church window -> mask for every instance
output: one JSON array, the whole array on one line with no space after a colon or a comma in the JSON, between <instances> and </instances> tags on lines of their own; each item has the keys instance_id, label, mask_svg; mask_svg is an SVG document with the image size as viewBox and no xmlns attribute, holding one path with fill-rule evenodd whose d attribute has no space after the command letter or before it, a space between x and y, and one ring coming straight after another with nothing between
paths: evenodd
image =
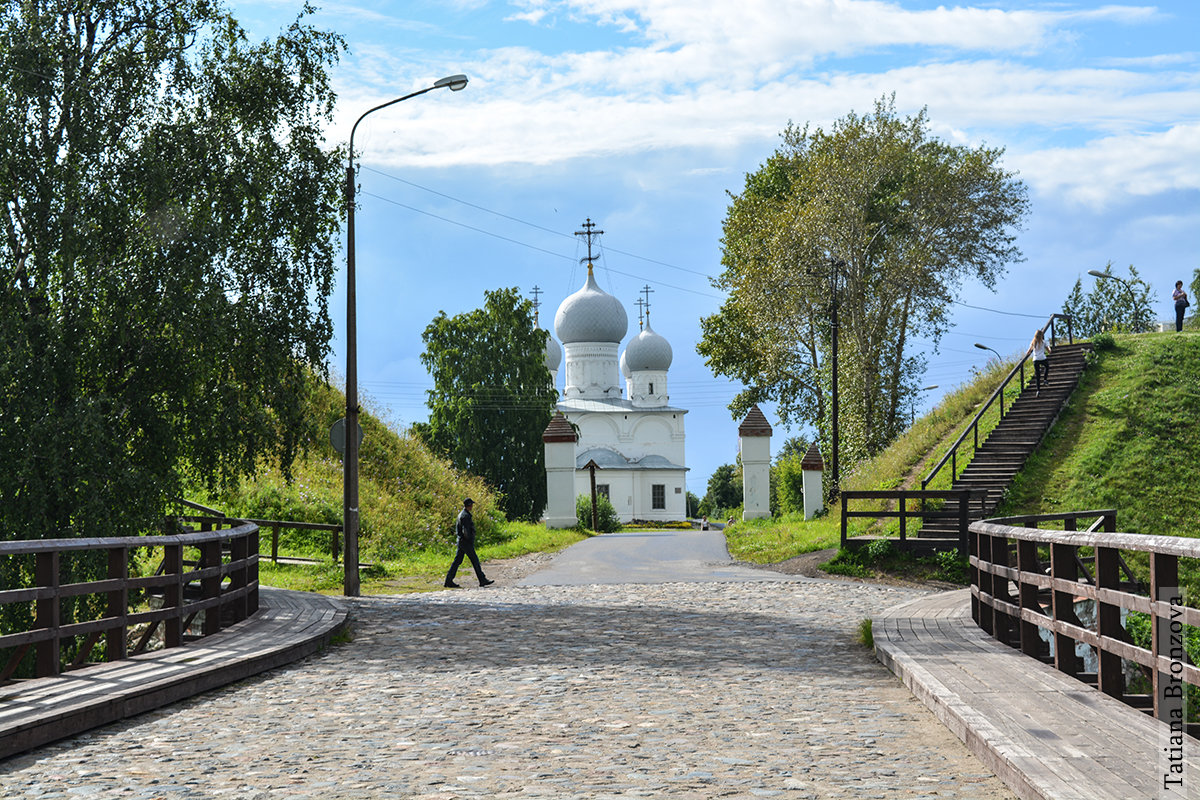
<instances>
[{"instance_id":1,"label":"church window","mask_svg":"<svg viewBox=\"0 0 1200 800\"><path fill-rule=\"evenodd\" d=\"M665 500L665 485L661 484L652 484L652 509L665 509L666 505Z\"/></svg>"},{"instance_id":2,"label":"church window","mask_svg":"<svg viewBox=\"0 0 1200 800\"><path fill-rule=\"evenodd\" d=\"M654 385L651 381L649 384L649 394L654 394Z\"/></svg>"},{"instance_id":3,"label":"church window","mask_svg":"<svg viewBox=\"0 0 1200 800\"><path fill-rule=\"evenodd\" d=\"M597 484L596 487L597 494L605 497L611 500L610 489L610 484Z\"/></svg>"}]
</instances>

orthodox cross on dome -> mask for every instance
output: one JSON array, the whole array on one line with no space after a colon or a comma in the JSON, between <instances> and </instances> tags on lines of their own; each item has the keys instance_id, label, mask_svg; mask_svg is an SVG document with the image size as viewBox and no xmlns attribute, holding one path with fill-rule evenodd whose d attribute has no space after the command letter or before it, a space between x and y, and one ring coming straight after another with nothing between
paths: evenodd
<instances>
[{"instance_id":1,"label":"orthodox cross on dome","mask_svg":"<svg viewBox=\"0 0 1200 800\"><path fill-rule=\"evenodd\" d=\"M639 330L641 330L643 326L643 308L645 304L645 300L640 297L638 297L635 302L639 309L639 315L638 319L639 323Z\"/></svg>"},{"instance_id":2,"label":"orthodox cross on dome","mask_svg":"<svg viewBox=\"0 0 1200 800\"><path fill-rule=\"evenodd\" d=\"M649 324L650 302L649 295L655 291L651 288L649 284L645 284L640 292L644 295L645 299L639 301L639 306L644 309L647 324Z\"/></svg>"},{"instance_id":3,"label":"orthodox cross on dome","mask_svg":"<svg viewBox=\"0 0 1200 800\"><path fill-rule=\"evenodd\" d=\"M596 224L591 221L590 218L586 218L582 231L576 231L574 235L585 237L588 253L586 257L580 261L588 264L589 274L592 270L592 263L594 259L592 251L593 238L601 235L605 232L601 230L594 230Z\"/></svg>"},{"instance_id":4,"label":"orthodox cross on dome","mask_svg":"<svg viewBox=\"0 0 1200 800\"><path fill-rule=\"evenodd\" d=\"M536 284L531 291L533 298L532 304L535 312L535 327L539 327L539 310L541 304L539 298L542 293L545 293Z\"/></svg>"}]
</instances>

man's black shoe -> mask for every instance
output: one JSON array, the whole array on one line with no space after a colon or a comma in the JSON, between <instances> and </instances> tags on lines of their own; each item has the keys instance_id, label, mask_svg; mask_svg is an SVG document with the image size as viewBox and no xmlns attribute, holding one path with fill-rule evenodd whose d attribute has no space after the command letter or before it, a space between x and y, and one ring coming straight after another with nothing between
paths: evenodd
<instances>
[{"instance_id":1,"label":"man's black shoe","mask_svg":"<svg viewBox=\"0 0 1200 800\"><path fill-rule=\"evenodd\" d=\"M446 589L447 588L461 588L461 586L457 584L452 581L446 581L444 585Z\"/></svg>"},{"instance_id":2,"label":"man's black shoe","mask_svg":"<svg viewBox=\"0 0 1200 800\"><path fill-rule=\"evenodd\" d=\"M482 587L490 585L495 583L495 581L486 578L480 581L480 586Z\"/></svg>"}]
</instances>

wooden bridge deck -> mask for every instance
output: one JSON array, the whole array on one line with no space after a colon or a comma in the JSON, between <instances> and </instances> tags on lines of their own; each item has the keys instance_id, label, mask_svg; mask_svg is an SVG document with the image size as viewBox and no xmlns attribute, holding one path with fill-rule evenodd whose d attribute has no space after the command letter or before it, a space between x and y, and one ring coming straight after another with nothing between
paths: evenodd
<instances>
[{"instance_id":1,"label":"wooden bridge deck","mask_svg":"<svg viewBox=\"0 0 1200 800\"><path fill-rule=\"evenodd\" d=\"M1023 800L1034 798L1062 800L1128 800L1132 798L1194 797L1200 784L1200 743L1188 738L1184 746L1185 784L1180 790L1164 791L1163 747L1168 746L1167 725L989 637L970 618L970 590L960 590L918 599L889 610L872 621L877 656L999 777Z\"/></svg>"},{"instance_id":2,"label":"wooden bridge deck","mask_svg":"<svg viewBox=\"0 0 1200 800\"><path fill-rule=\"evenodd\" d=\"M260 610L253 617L184 646L137 655L129 659L87 667L53 677L19 681L0 689L0 759L5 757L237 681L310 655L328 643L346 625L348 610L343 604L325 596L263 587L260 591Z\"/></svg>"}]
</instances>

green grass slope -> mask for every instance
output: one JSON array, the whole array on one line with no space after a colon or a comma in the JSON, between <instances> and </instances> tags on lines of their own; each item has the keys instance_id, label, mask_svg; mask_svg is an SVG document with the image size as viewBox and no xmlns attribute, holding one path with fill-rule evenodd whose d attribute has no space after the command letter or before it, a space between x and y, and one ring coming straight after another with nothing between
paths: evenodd
<instances>
[{"instance_id":1,"label":"green grass slope","mask_svg":"<svg viewBox=\"0 0 1200 800\"><path fill-rule=\"evenodd\" d=\"M1009 490L996 515L1030 514L1117 508L1119 531L1182 536L1200 536L1200 333L1173 333L1116 337L1114 347L1097 353L1058 421ZM844 490L916 488L995 389L1012 364L996 365L959 388L876 457L862 464L843 480ZM726 532L731 552L737 558L758 563L776 563L810 551L838 546L841 505L833 505L824 517L805 522L799 515L738 523ZM896 521L856 519L850 523L851 533L895 533ZM994 405L981 424L981 435L995 426L998 416ZM942 488L949 483L948 468L930 488ZM959 455L959 470L970 460L970 444ZM1017 390L1014 385L1006 395L1007 406Z\"/></svg>"},{"instance_id":2,"label":"green grass slope","mask_svg":"<svg viewBox=\"0 0 1200 800\"><path fill-rule=\"evenodd\" d=\"M1095 353L1096 363L1084 372L1079 386L1053 429L1020 473L998 510L999 516L1113 508L1117 510L1118 531L1175 536L1200 536L1200 347L1200 333L1170 333L1115 337L1114 347Z\"/></svg>"},{"instance_id":3,"label":"green grass slope","mask_svg":"<svg viewBox=\"0 0 1200 800\"><path fill-rule=\"evenodd\" d=\"M412 551L430 548L444 550L453 544L453 523L465 496L476 500L476 518L481 542L495 538L504 520L496 510L494 494L480 478L456 470L445 460L436 456L411 435L396 432L374 414L362 412L360 418L364 433L360 453L360 549L364 559L381 560L394 559ZM243 481L235 490L209 499L229 515L263 519L329 523L341 523L343 502L343 466L341 456L330 446L328 432L332 424L344 415L344 394L322 382L313 380L310 397L312 425L303 452L293 467L293 481L287 483L277 469L264 469L255 479ZM282 545L292 554L328 554L329 533L284 532Z\"/></svg>"}]
</instances>

